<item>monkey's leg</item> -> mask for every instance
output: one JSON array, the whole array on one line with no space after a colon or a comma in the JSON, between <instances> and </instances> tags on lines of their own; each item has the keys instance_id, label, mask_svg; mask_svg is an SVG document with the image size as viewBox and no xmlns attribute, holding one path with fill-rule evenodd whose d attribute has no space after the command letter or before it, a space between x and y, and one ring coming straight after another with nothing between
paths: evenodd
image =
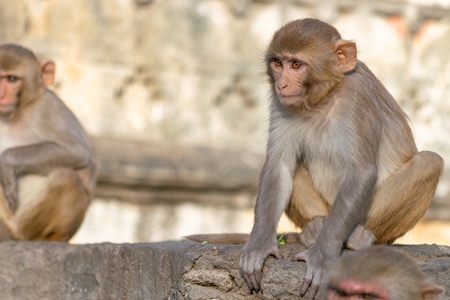
<instances>
[{"instance_id":1,"label":"monkey's leg","mask_svg":"<svg viewBox=\"0 0 450 300\"><path fill-rule=\"evenodd\" d=\"M75 171L71 169L57 169L50 173L48 177L26 176L19 181L19 207L15 214L8 222L12 231L17 239L26 240L37 240L68 241L75 233L81 224L88 206L89 201L82 183L79 177Z\"/></svg>"},{"instance_id":2,"label":"monkey's leg","mask_svg":"<svg viewBox=\"0 0 450 300\"><path fill-rule=\"evenodd\" d=\"M313 186L311 179L307 170L300 166L295 170L292 195L288 206L285 211L290 220L298 227L302 228L316 216L326 216L329 212L329 207L325 200L317 192Z\"/></svg>"},{"instance_id":3,"label":"monkey's leg","mask_svg":"<svg viewBox=\"0 0 450 300\"><path fill-rule=\"evenodd\" d=\"M392 244L398 238L402 236L414 227L427 210L435 192L438 182L443 170L443 161L441 157L433 152L424 151L417 154L409 161L396 173L387 178L377 189L372 206L369 213L366 227L372 231L377 238L377 243Z\"/></svg>"},{"instance_id":4,"label":"monkey's leg","mask_svg":"<svg viewBox=\"0 0 450 300\"><path fill-rule=\"evenodd\" d=\"M5 223L0 221L0 241L4 241L13 240L13 235L9 228L8 227Z\"/></svg>"},{"instance_id":5,"label":"monkey's leg","mask_svg":"<svg viewBox=\"0 0 450 300\"><path fill-rule=\"evenodd\" d=\"M47 194L48 184L48 178L44 176L32 175L26 175L18 179L18 189L19 187L18 195L19 205L16 212L13 212L8 206L5 198L4 197L2 188L0 185L0 218L6 229L1 231L5 235L4 240L9 235L11 239L19 240L23 239L17 230L17 215L22 215L24 211L25 215L27 215L27 211L32 211L43 197L42 195Z\"/></svg>"},{"instance_id":6,"label":"monkey's leg","mask_svg":"<svg viewBox=\"0 0 450 300\"><path fill-rule=\"evenodd\" d=\"M285 211L285 212L288 217L294 224L303 229L300 235L300 239L303 244L308 247L312 246L315 242L317 236L322 227L323 221L328 213L329 211L329 206L322 197L318 194L314 188L308 172L303 167L299 166L294 174L293 191L289 204Z\"/></svg>"},{"instance_id":7,"label":"monkey's leg","mask_svg":"<svg viewBox=\"0 0 450 300\"><path fill-rule=\"evenodd\" d=\"M299 226L302 230L299 237L302 244L309 248L314 244L319 233L322 228L325 219L329 212L330 207L313 186L308 172L302 167L298 167L295 172L294 179L293 193L288 207L286 210L286 214L295 225ZM372 245L376 238L369 230L359 224L354 230L346 243L347 248L354 250L366 247Z\"/></svg>"}]
</instances>

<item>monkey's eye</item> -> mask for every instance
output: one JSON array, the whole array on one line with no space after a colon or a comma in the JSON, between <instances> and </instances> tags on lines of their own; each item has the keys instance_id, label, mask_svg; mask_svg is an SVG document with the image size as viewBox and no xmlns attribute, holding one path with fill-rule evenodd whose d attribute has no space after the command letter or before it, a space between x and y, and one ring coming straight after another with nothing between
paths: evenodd
<instances>
[{"instance_id":1,"label":"monkey's eye","mask_svg":"<svg viewBox=\"0 0 450 300\"><path fill-rule=\"evenodd\" d=\"M14 75L7 75L6 78L9 82L15 82L19 80L20 78Z\"/></svg>"},{"instance_id":2,"label":"monkey's eye","mask_svg":"<svg viewBox=\"0 0 450 300\"><path fill-rule=\"evenodd\" d=\"M295 61L291 63L293 64L291 65L293 69L300 69L303 65L303 63L299 61Z\"/></svg>"},{"instance_id":3,"label":"monkey's eye","mask_svg":"<svg viewBox=\"0 0 450 300\"><path fill-rule=\"evenodd\" d=\"M280 68L282 66L282 62L278 59L274 58L272 59L272 63L276 68Z\"/></svg>"},{"instance_id":4,"label":"monkey's eye","mask_svg":"<svg viewBox=\"0 0 450 300\"><path fill-rule=\"evenodd\" d=\"M362 299L369 300L375 300L380 298L376 295L372 293L362 293L361 296Z\"/></svg>"},{"instance_id":5,"label":"monkey's eye","mask_svg":"<svg viewBox=\"0 0 450 300\"><path fill-rule=\"evenodd\" d=\"M348 295L349 294L345 291L339 288L334 286L330 286L329 289L329 290L334 292L335 293L340 297L347 297Z\"/></svg>"}]
</instances>

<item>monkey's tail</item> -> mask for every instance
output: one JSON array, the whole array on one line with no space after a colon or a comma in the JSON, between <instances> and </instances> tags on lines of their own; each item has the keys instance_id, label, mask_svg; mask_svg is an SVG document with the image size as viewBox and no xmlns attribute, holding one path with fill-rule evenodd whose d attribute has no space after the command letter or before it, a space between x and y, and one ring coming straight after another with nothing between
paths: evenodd
<instances>
[{"instance_id":1,"label":"monkey's tail","mask_svg":"<svg viewBox=\"0 0 450 300\"><path fill-rule=\"evenodd\" d=\"M248 240L250 235L242 233L222 233L220 234L202 234L190 235L183 237L186 239L200 243L217 244L245 244ZM284 234L277 234L278 241L283 240L287 244L297 244L301 243L300 237L300 233L286 233Z\"/></svg>"},{"instance_id":2,"label":"monkey's tail","mask_svg":"<svg viewBox=\"0 0 450 300\"><path fill-rule=\"evenodd\" d=\"M202 234L190 235L183 237L185 238L199 243L218 244L245 244L249 238L249 234L233 233L223 233L221 234Z\"/></svg>"}]
</instances>

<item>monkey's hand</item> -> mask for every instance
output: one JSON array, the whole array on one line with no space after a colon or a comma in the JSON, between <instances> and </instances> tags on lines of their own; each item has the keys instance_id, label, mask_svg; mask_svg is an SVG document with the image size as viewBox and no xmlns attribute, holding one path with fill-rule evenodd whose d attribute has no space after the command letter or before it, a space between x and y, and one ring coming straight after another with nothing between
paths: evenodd
<instances>
[{"instance_id":1,"label":"monkey's hand","mask_svg":"<svg viewBox=\"0 0 450 300\"><path fill-rule=\"evenodd\" d=\"M13 168L4 163L0 163L0 183L3 190L3 194L7 202L9 208L13 211L17 210L18 204L18 190L17 177L16 173Z\"/></svg>"},{"instance_id":2,"label":"monkey's hand","mask_svg":"<svg viewBox=\"0 0 450 300\"><path fill-rule=\"evenodd\" d=\"M308 296L306 299L310 300L315 299L321 299L321 294L320 287L324 270L333 262L334 258L330 258L325 256L317 244L312 247L302 252L297 253L294 257L293 260L306 262L306 272L303 283L300 290L302 298L308 290Z\"/></svg>"},{"instance_id":3,"label":"monkey's hand","mask_svg":"<svg viewBox=\"0 0 450 300\"><path fill-rule=\"evenodd\" d=\"M278 244L275 238L272 243L253 243L247 242L240 257L239 265L240 273L246 282L250 290L257 292L260 290L260 284L262 280L263 276L263 266L265 261L267 257L271 255L278 259L283 258L279 251Z\"/></svg>"}]
</instances>

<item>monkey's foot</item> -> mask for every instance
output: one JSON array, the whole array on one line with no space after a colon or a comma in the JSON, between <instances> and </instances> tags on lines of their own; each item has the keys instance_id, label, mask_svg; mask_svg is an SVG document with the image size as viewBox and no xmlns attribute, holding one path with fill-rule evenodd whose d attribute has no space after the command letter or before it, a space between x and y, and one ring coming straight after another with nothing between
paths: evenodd
<instances>
[{"instance_id":1,"label":"monkey's foot","mask_svg":"<svg viewBox=\"0 0 450 300\"><path fill-rule=\"evenodd\" d=\"M346 243L345 247L351 250L356 250L368 247L372 245L376 242L376 238L374 234L363 226L362 225L358 225L352 233Z\"/></svg>"},{"instance_id":2,"label":"monkey's foot","mask_svg":"<svg viewBox=\"0 0 450 300\"><path fill-rule=\"evenodd\" d=\"M9 241L14 240L13 237L13 236L10 230L5 223L4 223L0 221L0 242L5 241Z\"/></svg>"},{"instance_id":3,"label":"monkey's foot","mask_svg":"<svg viewBox=\"0 0 450 300\"><path fill-rule=\"evenodd\" d=\"M314 244L321 229L322 229L324 220L325 220L325 216L316 216L309 222L306 225L302 230L300 234L300 240L302 244L309 248Z\"/></svg>"}]
</instances>

